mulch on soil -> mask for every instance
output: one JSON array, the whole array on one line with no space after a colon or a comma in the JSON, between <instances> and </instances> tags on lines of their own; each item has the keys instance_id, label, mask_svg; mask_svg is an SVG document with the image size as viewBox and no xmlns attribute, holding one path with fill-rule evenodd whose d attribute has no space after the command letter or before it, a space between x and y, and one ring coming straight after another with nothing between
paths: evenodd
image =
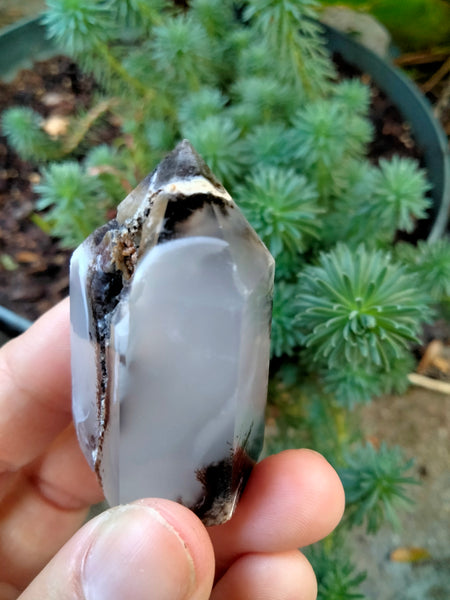
<instances>
[{"instance_id":1,"label":"mulch on soil","mask_svg":"<svg viewBox=\"0 0 450 600\"><path fill-rule=\"evenodd\" d=\"M0 304L32 320L36 318L68 294L69 282L69 263L71 251L62 249L57 240L52 238L32 221L35 211L36 196L32 186L40 180L38 165L22 160L8 145L4 136L0 136ZM35 63L33 70L22 70L11 84L0 83L0 112L8 107L16 105L31 107L45 118L58 116L63 118L88 108L98 87L92 78L83 74L71 59L61 56ZM100 143L108 138L108 134L102 136L101 124L92 143Z\"/></svg>"}]
</instances>

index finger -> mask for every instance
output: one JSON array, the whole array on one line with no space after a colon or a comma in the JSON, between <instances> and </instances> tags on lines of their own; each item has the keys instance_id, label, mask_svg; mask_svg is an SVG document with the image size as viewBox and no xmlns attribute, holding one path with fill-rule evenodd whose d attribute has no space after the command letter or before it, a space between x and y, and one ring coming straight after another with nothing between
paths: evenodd
<instances>
[{"instance_id":1,"label":"index finger","mask_svg":"<svg viewBox=\"0 0 450 600\"><path fill-rule=\"evenodd\" d=\"M71 421L70 336L69 301L64 300L43 316L26 332L0 349L0 472L14 471L29 463L43 452L53 440Z\"/></svg>"}]
</instances>

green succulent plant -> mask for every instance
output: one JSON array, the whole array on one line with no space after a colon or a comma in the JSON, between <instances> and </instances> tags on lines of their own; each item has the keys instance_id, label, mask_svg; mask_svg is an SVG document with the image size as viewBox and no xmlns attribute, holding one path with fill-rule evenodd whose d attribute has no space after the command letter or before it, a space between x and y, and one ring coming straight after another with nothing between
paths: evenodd
<instances>
[{"instance_id":1,"label":"green succulent plant","mask_svg":"<svg viewBox=\"0 0 450 600\"><path fill-rule=\"evenodd\" d=\"M380 367L389 372L391 362L404 355L412 342L416 341L420 330L420 323L430 315L427 299L414 276L392 261L390 255L377 250L368 252L362 245L354 252L341 243L332 252L320 254L318 265L307 266L300 276L297 304L299 312L297 319L305 336L306 347L312 360L320 364L326 364L331 368L340 368L349 364L357 366Z\"/></svg>"},{"instance_id":2,"label":"green succulent plant","mask_svg":"<svg viewBox=\"0 0 450 600\"><path fill-rule=\"evenodd\" d=\"M105 202L101 195L102 189L99 181L96 177L88 175L79 163L71 161L58 164L52 164L48 167L43 169L41 182L35 188L40 195L37 205L38 210L49 209L44 218L51 225L54 235L60 237L62 245L70 248L74 245L80 232L87 236L96 228L104 223L106 210Z\"/></svg>"},{"instance_id":3,"label":"green succulent plant","mask_svg":"<svg viewBox=\"0 0 450 600\"><path fill-rule=\"evenodd\" d=\"M405 243L399 244L396 249L396 253L399 259L406 264L409 269L417 275L436 303L450 301L450 242L448 238L444 238L433 242L429 242L420 240L416 247Z\"/></svg>"},{"instance_id":4,"label":"green succulent plant","mask_svg":"<svg viewBox=\"0 0 450 600\"><path fill-rule=\"evenodd\" d=\"M70 54L77 56L104 46L114 35L114 26L110 16L108 6L97 0L47 0L48 9L44 18L44 22L48 29L49 34L57 43L62 44Z\"/></svg>"},{"instance_id":5,"label":"green succulent plant","mask_svg":"<svg viewBox=\"0 0 450 600\"><path fill-rule=\"evenodd\" d=\"M347 455L346 460L347 464L345 468L338 469L346 494L347 510L346 517L352 524L359 525L366 523L366 528L369 533L377 531L382 523L388 522L397 528L398 522L396 511L397 506L408 506L411 502L407 492L407 487L417 481L406 474L412 467L412 461L405 462L401 452L399 448L388 448L383 442L377 451L371 444L356 447L352 454Z\"/></svg>"},{"instance_id":6,"label":"green succulent plant","mask_svg":"<svg viewBox=\"0 0 450 600\"><path fill-rule=\"evenodd\" d=\"M244 15L265 38L268 51L276 57L279 69L279 75L310 97L313 97L328 90L329 84L334 75L334 70L332 64L329 60L323 41L319 35L320 27L314 20L315 14L314 10L319 4L314 0L250 0L247 4Z\"/></svg>"},{"instance_id":7,"label":"green succulent plant","mask_svg":"<svg viewBox=\"0 0 450 600\"><path fill-rule=\"evenodd\" d=\"M152 25L161 24L162 20L162 13L170 8L170 2L167 0L109 0L109 8L111 15L115 22L120 23L129 28L136 28L140 32L147 33Z\"/></svg>"},{"instance_id":8,"label":"green succulent plant","mask_svg":"<svg viewBox=\"0 0 450 600\"><path fill-rule=\"evenodd\" d=\"M408 375L415 370L417 361L411 353L406 353L391 362L390 371L381 373L379 377L383 394L403 394L407 391L409 384Z\"/></svg>"},{"instance_id":9,"label":"green succulent plant","mask_svg":"<svg viewBox=\"0 0 450 600\"><path fill-rule=\"evenodd\" d=\"M245 168L245 157L243 145L240 136L240 132L229 117L225 115L212 115L201 121L189 123L182 126L183 136L189 139L196 149L219 179L226 184L233 183L242 173Z\"/></svg>"},{"instance_id":10,"label":"green succulent plant","mask_svg":"<svg viewBox=\"0 0 450 600\"><path fill-rule=\"evenodd\" d=\"M202 81L213 80L213 75L211 50L206 31L201 24L190 15L180 14L153 29L154 38L151 47L151 55L156 66L156 71L168 83L178 87L182 86L184 90L197 91L200 87Z\"/></svg>"},{"instance_id":11,"label":"green succulent plant","mask_svg":"<svg viewBox=\"0 0 450 600\"><path fill-rule=\"evenodd\" d=\"M124 183L130 180L131 176L124 162L122 153L110 146L104 144L90 149L85 157L84 166L87 177L94 177L100 182L103 194L109 206L113 207L119 203L126 193L126 189ZM68 185L77 185L75 176ZM55 203L55 208L58 204L59 203ZM96 193L93 189L92 193Z\"/></svg>"},{"instance_id":12,"label":"green succulent plant","mask_svg":"<svg viewBox=\"0 0 450 600\"><path fill-rule=\"evenodd\" d=\"M326 549L326 542L322 543L316 544L307 552L307 556L314 568L316 574L318 586L318 591L317 600L364 600L365 596L358 591L360 585L366 578L365 572L357 572L350 559L351 553L344 545L342 539L339 539L339 543L335 542L332 548L332 556L333 560L330 566L330 551Z\"/></svg>"},{"instance_id":13,"label":"green succulent plant","mask_svg":"<svg viewBox=\"0 0 450 600\"><path fill-rule=\"evenodd\" d=\"M236 197L243 210L275 258L284 253L294 255L305 250L313 238L318 237L320 225L317 218L320 212L316 202L317 198L317 193L304 177L296 174L293 170L273 167L259 169L249 176L245 186L238 189Z\"/></svg>"},{"instance_id":14,"label":"green succulent plant","mask_svg":"<svg viewBox=\"0 0 450 600\"><path fill-rule=\"evenodd\" d=\"M374 192L374 201L369 215L378 222L380 231L388 231L393 233L397 230L409 232L413 231L417 219L425 218L430 201L425 195L429 188L424 172L418 168L417 163L410 159L395 156L389 161L380 159L379 168L375 173Z\"/></svg>"},{"instance_id":15,"label":"green succulent plant","mask_svg":"<svg viewBox=\"0 0 450 600\"><path fill-rule=\"evenodd\" d=\"M246 125L259 125L266 122L286 121L292 109L293 104L297 103L298 95L287 85L283 85L272 73L261 76L245 76L236 80L231 89L231 96L246 117Z\"/></svg>"},{"instance_id":16,"label":"green succulent plant","mask_svg":"<svg viewBox=\"0 0 450 600\"><path fill-rule=\"evenodd\" d=\"M293 154L297 158L302 169L310 178L316 181L320 196L323 202L329 202L340 192L343 167L347 162L363 159L366 147L372 136L372 129L370 124L364 116L355 112L351 113L344 109L343 101L337 98L321 98L313 102L308 103L297 111L292 120L293 125L291 142L293 146Z\"/></svg>"},{"instance_id":17,"label":"green succulent plant","mask_svg":"<svg viewBox=\"0 0 450 600\"><path fill-rule=\"evenodd\" d=\"M228 99L216 88L204 86L181 101L179 111L179 120L183 123L188 124L192 122L199 122L209 117L221 114Z\"/></svg>"},{"instance_id":18,"label":"green succulent plant","mask_svg":"<svg viewBox=\"0 0 450 600\"><path fill-rule=\"evenodd\" d=\"M233 28L234 13L233 8L233 3L228 0L191 0L190 7L192 11L207 33L210 39L217 38L224 39L228 30Z\"/></svg>"},{"instance_id":19,"label":"green succulent plant","mask_svg":"<svg viewBox=\"0 0 450 600\"><path fill-rule=\"evenodd\" d=\"M349 363L338 369L323 369L321 374L324 388L324 391L332 397L338 405L348 410L352 410L356 405L369 403L373 398L381 395L383 391L381 384L382 378L380 375L379 370L359 365L355 366L351 363Z\"/></svg>"},{"instance_id":20,"label":"green succulent plant","mask_svg":"<svg viewBox=\"0 0 450 600\"><path fill-rule=\"evenodd\" d=\"M359 79L354 78L341 81L333 88L333 96L338 99L343 110L350 114L357 114L365 117L368 113L370 105L371 93L370 88L362 83Z\"/></svg>"},{"instance_id":21,"label":"green succulent plant","mask_svg":"<svg viewBox=\"0 0 450 600\"><path fill-rule=\"evenodd\" d=\"M11 145L24 160L50 160L58 156L60 149L59 143L51 139L49 135L42 129L43 118L32 109L25 107L13 107L3 113L2 120L2 130L8 138Z\"/></svg>"},{"instance_id":22,"label":"green succulent plant","mask_svg":"<svg viewBox=\"0 0 450 600\"><path fill-rule=\"evenodd\" d=\"M284 355L293 356L295 349L301 346L303 338L298 326L296 326L295 319L297 312L295 302L297 290L297 285L284 282L280 282L275 288L274 292L272 322L272 336L271 340L272 346L272 356L280 357Z\"/></svg>"},{"instance_id":23,"label":"green succulent plant","mask_svg":"<svg viewBox=\"0 0 450 600\"><path fill-rule=\"evenodd\" d=\"M289 130L282 123L266 123L256 126L246 137L244 141L245 152L250 159L253 168L261 167L278 166L288 166L291 161Z\"/></svg>"}]
</instances>

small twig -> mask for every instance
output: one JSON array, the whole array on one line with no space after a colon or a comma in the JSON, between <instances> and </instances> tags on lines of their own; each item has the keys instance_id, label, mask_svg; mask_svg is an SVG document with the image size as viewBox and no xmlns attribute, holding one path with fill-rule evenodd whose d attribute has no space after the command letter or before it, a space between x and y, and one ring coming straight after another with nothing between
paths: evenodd
<instances>
[{"instance_id":1,"label":"small twig","mask_svg":"<svg viewBox=\"0 0 450 600\"><path fill-rule=\"evenodd\" d=\"M413 385L448 395L450 395L450 383L445 382L436 380L416 373L412 373L407 376L409 380Z\"/></svg>"},{"instance_id":2,"label":"small twig","mask_svg":"<svg viewBox=\"0 0 450 600\"><path fill-rule=\"evenodd\" d=\"M450 107L450 80L445 86L436 105L435 104L434 113L436 118L443 121L444 114Z\"/></svg>"},{"instance_id":3,"label":"small twig","mask_svg":"<svg viewBox=\"0 0 450 600\"><path fill-rule=\"evenodd\" d=\"M450 56L439 69L434 74L430 79L421 86L423 93L426 93L432 90L447 74L450 70Z\"/></svg>"},{"instance_id":4,"label":"small twig","mask_svg":"<svg viewBox=\"0 0 450 600\"><path fill-rule=\"evenodd\" d=\"M437 62L445 60L448 57L450 50L449 48L441 48L427 52L407 53L401 55L393 60L394 64L401 66L415 65L428 64L433 62Z\"/></svg>"},{"instance_id":5,"label":"small twig","mask_svg":"<svg viewBox=\"0 0 450 600\"><path fill-rule=\"evenodd\" d=\"M114 106L119 101L115 98L109 98L111 99L104 100L100 102L95 106L91 108L81 120L77 122L77 127L75 132L65 141L64 148L64 154L69 154L74 151L83 140L89 130L97 119Z\"/></svg>"},{"instance_id":6,"label":"small twig","mask_svg":"<svg viewBox=\"0 0 450 600\"><path fill-rule=\"evenodd\" d=\"M441 340L434 339L430 342L427 347L424 353L422 358L419 363L416 370L420 374L424 374L429 366L433 363L436 358L442 354L443 344Z\"/></svg>"}]
</instances>

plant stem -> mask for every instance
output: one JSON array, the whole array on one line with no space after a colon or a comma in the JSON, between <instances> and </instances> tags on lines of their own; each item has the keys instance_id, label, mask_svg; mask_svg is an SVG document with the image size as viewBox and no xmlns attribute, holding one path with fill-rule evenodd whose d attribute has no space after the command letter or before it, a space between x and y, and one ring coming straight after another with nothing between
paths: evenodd
<instances>
[{"instance_id":1,"label":"plant stem","mask_svg":"<svg viewBox=\"0 0 450 600\"><path fill-rule=\"evenodd\" d=\"M326 554L330 556L334 548L335 538L335 530L333 530L323 541L323 547L326 553Z\"/></svg>"},{"instance_id":2,"label":"plant stem","mask_svg":"<svg viewBox=\"0 0 450 600\"><path fill-rule=\"evenodd\" d=\"M90 109L86 115L77 123L77 128L64 144L63 153L65 155L72 153L79 145L83 140L89 130L97 119L103 114L112 108L118 101L115 97L102 101L98 104Z\"/></svg>"},{"instance_id":3,"label":"plant stem","mask_svg":"<svg viewBox=\"0 0 450 600\"><path fill-rule=\"evenodd\" d=\"M337 446L337 454L335 458L337 464L343 464L344 460L344 450L347 446L349 441L349 435L346 416L347 416L345 409L342 408L334 403L331 403L331 414L334 421L336 434Z\"/></svg>"},{"instance_id":4,"label":"plant stem","mask_svg":"<svg viewBox=\"0 0 450 600\"><path fill-rule=\"evenodd\" d=\"M148 88L138 80L132 76L127 71L111 52L109 48L106 44L99 44L97 47L99 51L113 72L114 72L119 76L135 90L139 96L142 96L149 100L154 98L155 94L154 90Z\"/></svg>"}]
</instances>

